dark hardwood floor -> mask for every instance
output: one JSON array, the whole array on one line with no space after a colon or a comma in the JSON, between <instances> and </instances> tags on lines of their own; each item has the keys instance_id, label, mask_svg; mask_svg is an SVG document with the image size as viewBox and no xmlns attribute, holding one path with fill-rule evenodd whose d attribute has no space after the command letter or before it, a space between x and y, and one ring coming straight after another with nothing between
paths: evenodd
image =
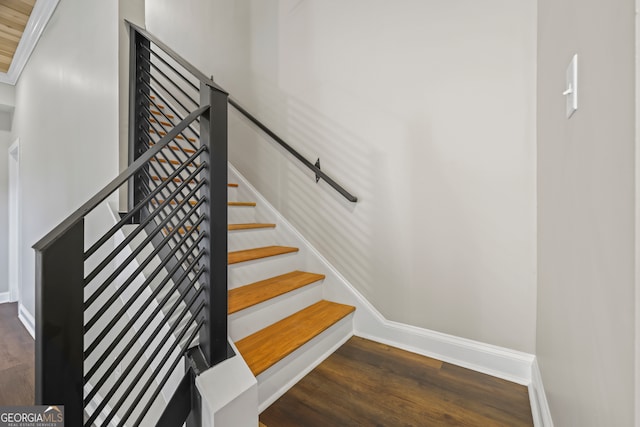
<instances>
[{"instance_id":1,"label":"dark hardwood floor","mask_svg":"<svg viewBox=\"0 0 640 427\"><path fill-rule=\"evenodd\" d=\"M34 341L18 318L18 310L17 303L6 304L0 304L0 406L34 405Z\"/></svg>"},{"instance_id":2,"label":"dark hardwood floor","mask_svg":"<svg viewBox=\"0 0 640 427\"><path fill-rule=\"evenodd\" d=\"M302 426L306 427L353 426L533 426L527 387L360 338L354 336L345 344L260 415L260 421L268 427Z\"/></svg>"}]
</instances>

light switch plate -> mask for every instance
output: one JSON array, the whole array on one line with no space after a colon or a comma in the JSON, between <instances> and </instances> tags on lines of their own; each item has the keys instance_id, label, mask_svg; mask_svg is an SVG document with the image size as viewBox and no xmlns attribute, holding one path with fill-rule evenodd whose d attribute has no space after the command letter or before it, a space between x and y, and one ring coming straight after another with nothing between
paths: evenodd
<instances>
[{"instance_id":1,"label":"light switch plate","mask_svg":"<svg viewBox=\"0 0 640 427\"><path fill-rule=\"evenodd\" d=\"M566 117L569 118L574 114L578 107L578 55L575 53L566 71L566 82L565 91L563 94L566 98Z\"/></svg>"}]
</instances>

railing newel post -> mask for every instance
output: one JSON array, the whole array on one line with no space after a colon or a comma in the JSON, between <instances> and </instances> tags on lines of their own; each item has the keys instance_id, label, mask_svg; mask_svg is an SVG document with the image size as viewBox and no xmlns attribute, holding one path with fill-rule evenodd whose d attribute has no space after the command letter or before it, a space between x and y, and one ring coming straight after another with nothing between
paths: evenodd
<instances>
[{"instance_id":1,"label":"railing newel post","mask_svg":"<svg viewBox=\"0 0 640 427\"><path fill-rule=\"evenodd\" d=\"M208 165L204 178L207 183L205 191L208 201L204 206L210 219L204 228L207 238L203 239L203 249L209 256L205 258L203 281L207 300L206 321L200 339L200 344L209 365L213 366L227 358L227 233L228 228L227 213L227 163L228 151L227 144L228 132L227 128L228 94L210 86L203 82L200 89L201 99L201 106L210 105L209 111L200 118L200 142L208 147L202 158Z\"/></svg>"},{"instance_id":2,"label":"railing newel post","mask_svg":"<svg viewBox=\"0 0 640 427\"><path fill-rule=\"evenodd\" d=\"M130 165L145 151L149 141L139 124L144 123L143 115L147 113L143 106L145 98L144 94L149 95L148 84L142 84L143 81L149 83L150 42L132 26L130 26L129 75L129 141L128 164ZM128 189L128 211L133 210L146 195L141 182L144 178L144 170L140 170L129 180ZM132 219L134 223L140 223L145 211L141 209L136 212Z\"/></svg>"},{"instance_id":3,"label":"railing newel post","mask_svg":"<svg viewBox=\"0 0 640 427\"><path fill-rule=\"evenodd\" d=\"M68 231L46 246L34 246L36 253L36 296L35 389L35 405L64 405L66 425L79 426L83 424L83 397L84 377L83 373L84 297L84 219L76 222Z\"/></svg>"}]
</instances>

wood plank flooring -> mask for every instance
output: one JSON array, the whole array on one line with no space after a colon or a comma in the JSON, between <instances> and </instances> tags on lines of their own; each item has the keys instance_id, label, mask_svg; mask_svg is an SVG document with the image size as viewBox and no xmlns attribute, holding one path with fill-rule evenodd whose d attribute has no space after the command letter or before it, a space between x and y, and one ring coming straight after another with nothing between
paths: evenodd
<instances>
[{"instance_id":1,"label":"wood plank flooring","mask_svg":"<svg viewBox=\"0 0 640 427\"><path fill-rule=\"evenodd\" d=\"M18 318L18 312L17 303L6 304L0 304L0 406L34 405L34 367L35 363L34 354L34 341Z\"/></svg>"},{"instance_id":2,"label":"wood plank flooring","mask_svg":"<svg viewBox=\"0 0 640 427\"><path fill-rule=\"evenodd\" d=\"M533 426L527 388L510 382L357 337L353 337L345 344L261 414L260 421L268 426L286 427L291 426L319 427L332 426Z\"/></svg>"}]
</instances>

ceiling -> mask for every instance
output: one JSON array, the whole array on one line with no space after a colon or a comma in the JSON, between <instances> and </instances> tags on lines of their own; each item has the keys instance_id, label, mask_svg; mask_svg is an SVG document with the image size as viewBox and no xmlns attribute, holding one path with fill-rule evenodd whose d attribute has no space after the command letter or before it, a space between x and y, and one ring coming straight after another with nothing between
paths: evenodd
<instances>
[{"instance_id":1,"label":"ceiling","mask_svg":"<svg viewBox=\"0 0 640 427\"><path fill-rule=\"evenodd\" d=\"M0 0L0 83L15 85L29 58L55 10L59 0Z\"/></svg>"},{"instance_id":2,"label":"ceiling","mask_svg":"<svg viewBox=\"0 0 640 427\"><path fill-rule=\"evenodd\" d=\"M8 73L13 59L32 12L35 4L36 0L0 0L0 72Z\"/></svg>"}]
</instances>

